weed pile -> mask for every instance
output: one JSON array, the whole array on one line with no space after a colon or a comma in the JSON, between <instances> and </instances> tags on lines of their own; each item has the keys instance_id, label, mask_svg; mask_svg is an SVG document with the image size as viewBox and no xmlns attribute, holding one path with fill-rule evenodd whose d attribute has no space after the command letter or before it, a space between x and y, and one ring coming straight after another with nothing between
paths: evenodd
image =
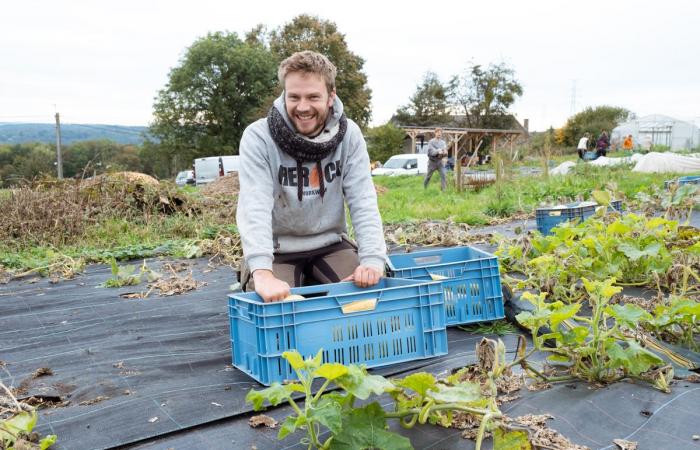
<instances>
[{"instance_id":1,"label":"weed pile","mask_svg":"<svg viewBox=\"0 0 700 450\"><path fill-rule=\"evenodd\" d=\"M9 195L0 199L0 208L3 212L3 219L0 223L0 239L23 246L35 244L61 246L72 242L83 234L87 227L98 224L111 218L123 218L129 220L148 222L154 216L169 215L177 213L196 214L200 207L170 184L159 183L133 176L123 177L103 177L91 180L68 180L64 181L44 180L29 182L18 188L10 191Z\"/></svg>"},{"instance_id":2,"label":"weed pile","mask_svg":"<svg viewBox=\"0 0 700 450\"><path fill-rule=\"evenodd\" d=\"M413 222L398 224L393 224L385 225L385 240L390 247L417 246L456 246L471 245L475 243L485 243L490 239L490 235L474 233L469 225L462 223L455 223L451 221L443 222L436 222Z\"/></svg>"},{"instance_id":3,"label":"weed pile","mask_svg":"<svg viewBox=\"0 0 700 450\"><path fill-rule=\"evenodd\" d=\"M238 195L240 188L239 177L237 172L231 172L224 176L217 179L201 188L201 191L204 196L211 197L228 197L232 198Z\"/></svg>"}]
</instances>

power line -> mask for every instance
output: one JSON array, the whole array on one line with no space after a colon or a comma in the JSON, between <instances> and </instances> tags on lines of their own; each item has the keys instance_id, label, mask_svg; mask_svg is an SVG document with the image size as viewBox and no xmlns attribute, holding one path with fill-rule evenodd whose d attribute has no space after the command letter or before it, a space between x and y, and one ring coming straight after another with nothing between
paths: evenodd
<instances>
[{"instance_id":1,"label":"power line","mask_svg":"<svg viewBox=\"0 0 700 450\"><path fill-rule=\"evenodd\" d=\"M112 126L87 125L85 124L65 124L63 125L68 125L80 127L102 131L107 131L113 133L129 135L136 136L141 136L148 133L147 129L142 131L131 130L127 129L117 128L112 128Z\"/></svg>"}]
</instances>

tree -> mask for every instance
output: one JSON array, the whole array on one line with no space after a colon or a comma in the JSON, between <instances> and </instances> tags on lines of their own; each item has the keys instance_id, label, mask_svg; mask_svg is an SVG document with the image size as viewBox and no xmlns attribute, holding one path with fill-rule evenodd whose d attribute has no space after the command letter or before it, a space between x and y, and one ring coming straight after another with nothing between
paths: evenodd
<instances>
[{"instance_id":1,"label":"tree","mask_svg":"<svg viewBox=\"0 0 700 450\"><path fill-rule=\"evenodd\" d=\"M563 128L564 142L566 146L576 146L579 140L586 132L590 133L591 138L595 139L601 132L601 130L605 130L609 134L616 126L625 121L630 117L630 111L622 107L606 106L598 106L594 108L589 107L569 118Z\"/></svg>"},{"instance_id":2,"label":"tree","mask_svg":"<svg viewBox=\"0 0 700 450\"><path fill-rule=\"evenodd\" d=\"M372 161L379 161L383 162L393 155L400 152L405 138L405 132L390 122L381 126L370 128L367 133L368 152Z\"/></svg>"},{"instance_id":3,"label":"tree","mask_svg":"<svg viewBox=\"0 0 700 450\"><path fill-rule=\"evenodd\" d=\"M237 154L239 142L245 127L257 118L254 112L259 111L262 102L275 87L276 71L276 61L273 55L260 44L243 42L235 33L216 32L197 40L187 50L179 65L170 71L168 82L164 88L158 92L154 105L154 119L150 132L160 140L160 152L173 158L176 154L183 160L220 154Z\"/></svg>"},{"instance_id":4,"label":"tree","mask_svg":"<svg viewBox=\"0 0 700 450\"><path fill-rule=\"evenodd\" d=\"M448 90L440 81L438 77L435 73L429 71L425 74L422 82L417 87L415 92L411 97L408 104L403 106L397 110L393 120L403 125L428 126L440 125L450 120L448 108L449 107Z\"/></svg>"},{"instance_id":5,"label":"tree","mask_svg":"<svg viewBox=\"0 0 700 450\"><path fill-rule=\"evenodd\" d=\"M462 126L470 128L502 128L510 126L510 120L507 116L507 110L523 92L523 88L515 78L515 70L502 61L497 64L491 64L485 69L480 65L472 64L462 76L456 76L449 82L449 90L453 105L464 117Z\"/></svg>"},{"instance_id":6,"label":"tree","mask_svg":"<svg viewBox=\"0 0 700 450\"><path fill-rule=\"evenodd\" d=\"M308 15L299 15L290 22L269 34L269 42L270 48L280 62L297 51L312 50L323 54L329 58L337 68L336 89L338 95L343 103L346 115L363 128L368 125L371 115L371 91L367 85L367 77L363 71L364 59L349 50L343 34L339 32L335 23ZM258 26L248 33L247 38L252 42L262 42L261 32L262 28Z\"/></svg>"}]
</instances>

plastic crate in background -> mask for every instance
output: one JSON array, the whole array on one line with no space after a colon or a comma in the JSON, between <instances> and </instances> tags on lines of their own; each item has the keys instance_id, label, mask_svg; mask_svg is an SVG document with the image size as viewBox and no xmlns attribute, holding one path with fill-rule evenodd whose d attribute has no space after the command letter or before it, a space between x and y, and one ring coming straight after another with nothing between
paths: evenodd
<instances>
[{"instance_id":1,"label":"plastic crate in background","mask_svg":"<svg viewBox=\"0 0 700 450\"><path fill-rule=\"evenodd\" d=\"M536 220L537 228L543 235L550 234L552 229L562 223L574 220L583 221L595 214L596 209L600 206L596 202L577 202L555 207L544 207L536 209ZM622 214L623 208L621 200L612 200L608 208L609 212L616 211Z\"/></svg>"},{"instance_id":2,"label":"plastic crate in background","mask_svg":"<svg viewBox=\"0 0 700 450\"><path fill-rule=\"evenodd\" d=\"M676 180L669 180L665 181L665 189L669 189L672 184L676 183L680 186L686 184L700 184L700 176L684 176L679 178Z\"/></svg>"},{"instance_id":3,"label":"plastic crate in background","mask_svg":"<svg viewBox=\"0 0 700 450\"><path fill-rule=\"evenodd\" d=\"M371 288L360 288L349 282L296 288L291 289L292 294L304 296L303 300L264 303L256 293L229 294L229 311L233 365L265 385L286 380L296 379L296 375L282 355L286 350L296 350L305 357L314 356L323 348L323 361L346 364L364 364L368 367L376 367L447 354L447 342L444 300L441 283L385 278Z\"/></svg>"},{"instance_id":4,"label":"plastic crate in background","mask_svg":"<svg viewBox=\"0 0 700 450\"><path fill-rule=\"evenodd\" d=\"M389 268L388 275L392 277L422 280L441 279L443 287L446 313L448 326L500 319L504 317L504 309L498 261L497 257L473 247L454 247L456 248L426 250L401 254L389 255Z\"/></svg>"}]
</instances>

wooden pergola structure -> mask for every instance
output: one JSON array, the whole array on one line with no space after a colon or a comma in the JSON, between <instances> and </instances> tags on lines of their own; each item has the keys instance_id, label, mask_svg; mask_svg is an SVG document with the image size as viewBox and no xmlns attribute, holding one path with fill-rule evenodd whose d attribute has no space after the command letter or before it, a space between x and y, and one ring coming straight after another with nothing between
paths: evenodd
<instances>
[{"instance_id":1,"label":"wooden pergola structure","mask_svg":"<svg viewBox=\"0 0 700 450\"><path fill-rule=\"evenodd\" d=\"M478 161L478 152L485 137L492 137L492 152L494 156L500 146L509 148L511 158L515 158L513 147L515 140L526 133L524 130L509 130L466 128L452 128L441 127L443 136L449 149L451 148L455 164L455 178L457 190L462 191L461 159L465 156L469 158L467 162L466 167ZM436 127L424 127L400 126L411 139L411 150L414 154L416 150L416 138L420 135L433 135Z\"/></svg>"}]
</instances>

